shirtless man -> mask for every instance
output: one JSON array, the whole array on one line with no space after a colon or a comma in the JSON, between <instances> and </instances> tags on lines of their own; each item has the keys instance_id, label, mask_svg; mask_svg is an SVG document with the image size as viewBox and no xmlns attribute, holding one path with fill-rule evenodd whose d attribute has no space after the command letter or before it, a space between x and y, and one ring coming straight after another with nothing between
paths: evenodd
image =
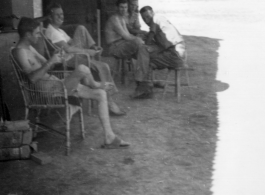
<instances>
[{"instance_id":1,"label":"shirtless man","mask_svg":"<svg viewBox=\"0 0 265 195\"><path fill-rule=\"evenodd\" d=\"M57 46L65 51L70 59L67 64L72 64L74 67L75 61L73 57L73 53L82 53L87 54L92 57L102 52L102 48L96 45L93 39L90 34L84 26L80 25L76 28L72 39L60 28L64 21L64 13L62 8L60 4L56 3L51 3L48 8L49 14L49 24L44 34ZM98 61L91 59L91 69L95 79L99 77L101 82L111 82L114 86L114 92L118 91L111 75L110 69L108 64ZM109 91L108 95L108 102L109 110L111 115L120 116L127 114L120 109L117 105L113 100ZM78 55L79 59L77 59L87 65L87 59L79 58L83 55Z\"/></svg>"},{"instance_id":2,"label":"shirtless man","mask_svg":"<svg viewBox=\"0 0 265 195\"><path fill-rule=\"evenodd\" d=\"M109 46L109 50L111 55L121 58L135 57L137 61L135 69L135 78L137 86L135 92L132 96L134 98L152 98L153 94L152 88L152 84L150 81L149 57L149 53L142 39L131 34L130 33L127 28L125 18L128 11L128 4L127 0L118 0L116 3L117 9L117 13L111 16L108 20L105 27L105 35L106 41Z\"/></svg>"},{"instance_id":3,"label":"shirtless man","mask_svg":"<svg viewBox=\"0 0 265 195\"><path fill-rule=\"evenodd\" d=\"M34 43L36 43L40 35L39 23L34 20L30 18L23 17L20 21L18 27L18 31L20 39L13 51L14 58L20 65L23 70L28 76L31 82L37 85L44 84L41 80L58 80L58 78L47 73L53 66L61 62L61 58L58 54L54 54L51 59L47 60L36 51L31 45ZM99 117L103 127L105 133L104 140L105 144L103 146L106 148L115 148L128 147L129 143L123 141L116 136L113 132L110 124L108 110L108 104L106 95L105 88L102 84L95 81L94 80L89 68L84 65L78 65L74 71L69 76L64 79L64 83L67 90L68 95L74 96L87 99L92 99L98 101L99 113ZM58 90L62 90L58 86L51 85L47 86L44 86L48 92L50 88L58 88ZM80 84L81 81L84 84ZM107 83L107 88L109 83Z\"/></svg>"}]
</instances>

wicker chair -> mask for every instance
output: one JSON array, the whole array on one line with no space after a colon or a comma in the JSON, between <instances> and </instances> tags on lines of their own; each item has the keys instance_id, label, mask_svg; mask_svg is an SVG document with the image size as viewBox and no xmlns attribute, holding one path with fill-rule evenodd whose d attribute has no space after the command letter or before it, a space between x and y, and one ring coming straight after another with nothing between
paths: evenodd
<instances>
[{"instance_id":1,"label":"wicker chair","mask_svg":"<svg viewBox=\"0 0 265 195\"><path fill-rule=\"evenodd\" d=\"M42 46L44 50L43 53L43 55L48 59L50 59L53 53L56 51L60 50L60 48L53 43L52 43L50 39L48 39L45 35L45 28L42 28L41 33L41 40L39 44L41 48ZM91 60L90 56L88 54L80 53L74 53L73 55L75 67L80 64L78 60L79 59L78 56L85 56L87 60L88 67L90 68L90 64ZM83 99L83 102L85 109L86 107L85 112L89 115L91 115L92 105L92 100L88 99ZM74 70L74 67L69 68L67 65L68 61L63 59L63 61L62 66L56 66L55 69L58 70L64 70L62 71L70 70ZM68 59L69 60L72 58Z\"/></svg>"},{"instance_id":2,"label":"wicker chair","mask_svg":"<svg viewBox=\"0 0 265 195\"><path fill-rule=\"evenodd\" d=\"M28 78L14 58L12 53L14 48L11 48L10 53L10 61L13 66L23 97L24 102L25 106L25 119L28 119L29 111L32 109L37 111L36 122L36 128L39 124L39 114L42 109L46 109L65 108L66 118L65 122L66 124L65 133L49 128L51 130L53 130L65 136L66 138L66 155L69 155L70 149L70 132L71 110L69 102L70 99L74 99L76 103L75 104L78 108L80 120L80 126L83 138L85 137L84 126L83 114L82 105L78 98L72 96L68 96L66 89L63 82L59 79L64 78L70 72L58 71L51 73L59 78L58 80L44 80L38 81L34 85ZM50 85L54 86L55 84L57 88L49 89L49 91L45 90L45 86Z\"/></svg>"}]
</instances>

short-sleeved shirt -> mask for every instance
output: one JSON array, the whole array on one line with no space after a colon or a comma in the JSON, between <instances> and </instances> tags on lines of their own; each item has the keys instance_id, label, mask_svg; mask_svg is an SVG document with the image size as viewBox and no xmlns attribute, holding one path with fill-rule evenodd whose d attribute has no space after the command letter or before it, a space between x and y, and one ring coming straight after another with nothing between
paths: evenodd
<instances>
[{"instance_id":1,"label":"short-sleeved shirt","mask_svg":"<svg viewBox=\"0 0 265 195\"><path fill-rule=\"evenodd\" d=\"M71 39L66 33L66 32L61 29L57 29L55 28L50 24L49 24L45 32L45 36L53 42L51 43L57 43L63 41L65 41L67 44ZM69 59L73 58L74 55L70 53L69 54L65 54L64 56L65 60L69 60Z\"/></svg>"},{"instance_id":2,"label":"short-sleeved shirt","mask_svg":"<svg viewBox=\"0 0 265 195\"><path fill-rule=\"evenodd\" d=\"M57 43L61 41L65 41L67 44L71 39L66 33L66 32L61 29L58 29L54 28L51 24L49 24L45 32L46 37L52 41L52 43Z\"/></svg>"},{"instance_id":3,"label":"short-sleeved shirt","mask_svg":"<svg viewBox=\"0 0 265 195\"><path fill-rule=\"evenodd\" d=\"M154 32L155 36L155 40L157 43L157 44L166 49L172 46L184 41L183 37L182 36L178 31L165 17L158 15L154 15L153 20L153 22L150 27L150 31Z\"/></svg>"}]
</instances>

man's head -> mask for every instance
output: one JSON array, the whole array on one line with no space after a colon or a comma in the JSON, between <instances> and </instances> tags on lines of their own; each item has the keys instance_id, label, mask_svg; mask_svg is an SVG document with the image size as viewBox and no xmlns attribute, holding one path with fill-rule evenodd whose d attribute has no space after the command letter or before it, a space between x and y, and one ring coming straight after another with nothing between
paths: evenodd
<instances>
[{"instance_id":1,"label":"man's head","mask_svg":"<svg viewBox=\"0 0 265 195\"><path fill-rule=\"evenodd\" d=\"M154 14L152 7L148 6L144 6L146 7L141 8L140 12L143 19L146 24L149 25L151 24L153 20Z\"/></svg>"},{"instance_id":2,"label":"man's head","mask_svg":"<svg viewBox=\"0 0 265 195\"><path fill-rule=\"evenodd\" d=\"M138 5L138 0L129 0L129 11L130 13L137 12L138 12L138 8L139 4Z\"/></svg>"},{"instance_id":3,"label":"man's head","mask_svg":"<svg viewBox=\"0 0 265 195\"><path fill-rule=\"evenodd\" d=\"M127 14L128 10L128 1L126 0L117 0L116 5L117 6L119 15L123 16Z\"/></svg>"},{"instance_id":4,"label":"man's head","mask_svg":"<svg viewBox=\"0 0 265 195\"><path fill-rule=\"evenodd\" d=\"M57 3L53 3L48 6L48 13L50 17L49 18L51 24L57 27L59 27L63 24L64 20L64 13L62 8L60 4Z\"/></svg>"},{"instance_id":5,"label":"man's head","mask_svg":"<svg viewBox=\"0 0 265 195\"><path fill-rule=\"evenodd\" d=\"M18 33L21 39L26 39L31 43L36 43L38 39L40 36L39 22L38 22L31 18L23 17L22 17L18 25Z\"/></svg>"}]
</instances>

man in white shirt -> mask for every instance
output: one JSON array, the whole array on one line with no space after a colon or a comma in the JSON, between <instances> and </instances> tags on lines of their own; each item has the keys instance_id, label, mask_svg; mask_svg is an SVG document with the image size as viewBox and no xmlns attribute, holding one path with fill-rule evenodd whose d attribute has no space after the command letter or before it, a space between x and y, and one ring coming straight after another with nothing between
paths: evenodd
<instances>
[{"instance_id":1,"label":"man in white shirt","mask_svg":"<svg viewBox=\"0 0 265 195\"><path fill-rule=\"evenodd\" d=\"M164 16L156 15L153 10L151 6L146 6L141 8L140 12L142 17L145 22L150 28L147 38L145 42L148 46L148 49L150 53L150 60L151 66L157 69L171 68L180 67L186 66L186 60L187 56L186 51L184 39L177 29L167 20Z\"/></svg>"},{"instance_id":2,"label":"man in white shirt","mask_svg":"<svg viewBox=\"0 0 265 195\"><path fill-rule=\"evenodd\" d=\"M64 13L60 4L53 3L49 6L50 18L49 16L50 23L45 31L45 35L57 46L62 49L66 52L67 56L66 58L71 59L68 63L69 64L75 65L75 61L73 58L73 53L82 53L87 54L92 57L103 51L102 50L102 47L96 46L95 42L87 30L84 26L80 25L76 28L73 38L71 38L60 28L64 21ZM114 92L118 91L113 80L108 64L95 60L91 60L91 69L95 71L99 73L95 75L94 71L91 72L94 76L99 76L100 81L104 83L105 82L111 82L114 86ZM112 92L108 92L108 97L109 101L108 102L109 106L110 114L116 116L121 116L127 114L121 110L113 100L110 94ZM86 58L79 58L77 62L82 62L83 65L88 63ZM82 57L80 54L78 57Z\"/></svg>"}]
</instances>

